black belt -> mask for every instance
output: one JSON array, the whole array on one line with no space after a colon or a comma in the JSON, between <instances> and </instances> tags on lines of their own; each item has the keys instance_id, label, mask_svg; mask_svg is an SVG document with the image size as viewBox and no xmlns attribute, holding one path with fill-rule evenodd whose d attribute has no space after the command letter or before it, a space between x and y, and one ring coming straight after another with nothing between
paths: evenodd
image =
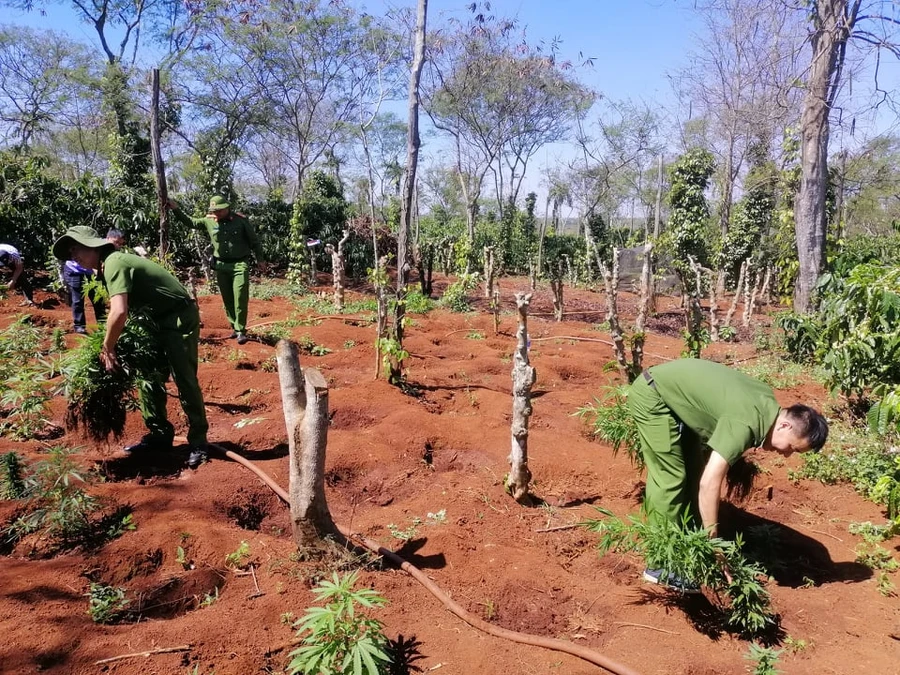
<instances>
[{"instance_id":1,"label":"black belt","mask_svg":"<svg viewBox=\"0 0 900 675\"><path fill-rule=\"evenodd\" d=\"M236 258L224 258L218 257L215 259L219 262L227 263L229 264L239 262L244 262L249 260L249 255L244 257Z\"/></svg>"},{"instance_id":2,"label":"black belt","mask_svg":"<svg viewBox=\"0 0 900 675\"><path fill-rule=\"evenodd\" d=\"M657 389L656 384L649 370L643 370L642 375L647 382L649 386L653 388L653 389Z\"/></svg>"}]
</instances>

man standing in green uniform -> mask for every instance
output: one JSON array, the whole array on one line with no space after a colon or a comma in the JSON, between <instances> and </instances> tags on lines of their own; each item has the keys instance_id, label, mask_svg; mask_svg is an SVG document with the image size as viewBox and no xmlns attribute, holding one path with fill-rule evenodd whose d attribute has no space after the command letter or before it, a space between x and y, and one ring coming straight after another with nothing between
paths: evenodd
<instances>
[{"instance_id":1,"label":"man standing in green uniform","mask_svg":"<svg viewBox=\"0 0 900 675\"><path fill-rule=\"evenodd\" d=\"M679 523L686 512L694 522L699 521L712 537L717 536L720 495L729 467L749 448L760 447L786 454L820 449L827 439L828 425L823 416L808 406L797 404L785 409L780 408L769 386L722 364L698 359L682 359L655 366L643 372L630 388L627 400L628 408L636 422L647 471L645 508L650 518L660 518ZM661 570L644 571L645 580L672 586L689 593L698 590L692 583L675 578L661 579ZM705 456L704 443L711 451Z\"/></svg>"},{"instance_id":2,"label":"man standing in green uniform","mask_svg":"<svg viewBox=\"0 0 900 675\"><path fill-rule=\"evenodd\" d=\"M169 200L168 205L178 220L189 227L205 227L211 240L215 262L216 278L222 297L226 314L233 331L231 338L237 338L238 344L244 344L249 340L245 334L249 297L250 256L252 251L260 271L264 266L264 257L258 237L248 218L240 213L231 212L229 203L224 197L217 195L211 198L207 215L202 218L192 218L183 212L175 201Z\"/></svg>"},{"instance_id":3,"label":"man standing in green uniform","mask_svg":"<svg viewBox=\"0 0 900 675\"><path fill-rule=\"evenodd\" d=\"M111 300L100 357L105 369L111 370L117 367L116 344L124 328L129 311L143 311L154 323L154 334L167 361L149 390L139 392L142 416L149 432L139 443L125 448L129 453L171 449L174 437L174 428L167 418L165 383L171 373L177 387L181 404L189 423L188 439L189 447L188 467L195 468L206 460L208 424L201 390L197 378L199 330L199 312L196 304L186 290L174 276L157 264L133 254L117 251L113 243L100 237L95 230L86 226L74 226L54 243L53 253L60 260L74 260L83 267L101 271Z\"/></svg>"}]
</instances>

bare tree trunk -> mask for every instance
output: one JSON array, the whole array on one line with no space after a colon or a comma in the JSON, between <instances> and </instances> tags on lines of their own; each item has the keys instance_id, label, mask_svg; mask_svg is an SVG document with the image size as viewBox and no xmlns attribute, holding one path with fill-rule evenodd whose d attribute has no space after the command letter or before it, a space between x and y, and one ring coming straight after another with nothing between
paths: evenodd
<instances>
[{"instance_id":1,"label":"bare tree trunk","mask_svg":"<svg viewBox=\"0 0 900 675\"><path fill-rule=\"evenodd\" d=\"M386 336L388 307L386 298L387 292L386 283L387 275L386 271L387 263L387 256L383 256L377 263L377 268L373 276L375 280L376 312L375 368L375 372L374 379L378 379L380 375L382 362L381 353L381 345L382 341Z\"/></svg>"},{"instance_id":2,"label":"bare tree trunk","mask_svg":"<svg viewBox=\"0 0 900 675\"><path fill-rule=\"evenodd\" d=\"M770 284L772 272L772 266L766 266L765 278L760 293L760 301L768 306L771 302L770 293Z\"/></svg>"},{"instance_id":3,"label":"bare tree trunk","mask_svg":"<svg viewBox=\"0 0 900 675\"><path fill-rule=\"evenodd\" d=\"M159 215L160 257L165 257L169 250L169 229L167 201L168 202L167 186L164 163L161 152L160 140L159 105L160 90L159 77L159 69L153 68L151 76L151 86L152 92L150 128L151 153L154 169L157 192L157 202Z\"/></svg>"},{"instance_id":4,"label":"bare tree trunk","mask_svg":"<svg viewBox=\"0 0 900 675\"><path fill-rule=\"evenodd\" d=\"M484 277L485 278L484 289L484 298L492 298L494 289L495 265L494 247L484 246L483 253Z\"/></svg>"},{"instance_id":5,"label":"bare tree trunk","mask_svg":"<svg viewBox=\"0 0 900 675\"><path fill-rule=\"evenodd\" d=\"M527 444L529 419L532 413L531 398L531 389L536 380L536 370L529 365L528 348L527 311L532 295L519 292L515 294L518 313L517 343L512 371L513 391L513 403L511 429L512 433L511 452L509 458L510 470L505 487L518 502L527 497L532 476L528 466Z\"/></svg>"},{"instance_id":6,"label":"bare tree trunk","mask_svg":"<svg viewBox=\"0 0 900 675\"><path fill-rule=\"evenodd\" d=\"M688 256L689 265L694 273L694 282L693 286L688 283L688 275L685 275L685 290L687 302L684 305L686 329L690 335L695 336L699 333L700 328L702 324L702 309L700 303L700 297L702 297L702 276L699 266L691 256Z\"/></svg>"},{"instance_id":7,"label":"bare tree trunk","mask_svg":"<svg viewBox=\"0 0 900 675\"><path fill-rule=\"evenodd\" d=\"M663 178L663 158L661 154L658 158L658 166L657 187L654 218L654 241L658 241L661 233L661 216L662 200ZM654 251L651 261L648 311L655 315L657 308L657 286L654 272L656 269L656 255Z\"/></svg>"},{"instance_id":8,"label":"bare tree trunk","mask_svg":"<svg viewBox=\"0 0 900 675\"><path fill-rule=\"evenodd\" d=\"M366 126L360 127L363 148L366 161L368 176L368 194L370 223L372 230L373 256L373 261L377 261L379 257L377 234L376 218L374 200L374 174L368 142Z\"/></svg>"},{"instance_id":9,"label":"bare tree trunk","mask_svg":"<svg viewBox=\"0 0 900 675\"><path fill-rule=\"evenodd\" d=\"M427 242L417 247L419 252L417 264L419 275L419 281L422 294L426 297L431 297L433 285L432 285L435 250L435 245L431 242Z\"/></svg>"},{"instance_id":10,"label":"bare tree trunk","mask_svg":"<svg viewBox=\"0 0 900 675\"><path fill-rule=\"evenodd\" d=\"M745 308L744 321L744 327L750 326L749 325L753 315L757 298L764 282L763 277L762 270L758 270L755 274L755 280L750 298L748 307Z\"/></svg>"},{"instance_id":11,"label":"bare tree trunk","mask_svg":"<svg viewBox=\"0 0 900 675\"><path fill-rule=\"evenodd\" d=\"M310 265L308 282L311 287L317 286L317 268L316 259L315 246L306 245L310 258Z\"/></svg>"},{"instance_id":12,"label":"bare tree trunk","mask_svg":"<svg viewBox=\"0 0 900 675\"><path fill-rule=\"evenodd\" d=\"M727 311L725 317L723 324L723 327L730 327L732 319L736 309L739 300L749 264L749 260L744 260L741 265L738 279L731 305Z\"/></svg>"},{"instance_id":13,"label":"bare tree trunk","mask_svg":"<svg viewBox=\"0 0 900 675\"><path fill-rule=\"evenodd\" d=\"M812 293L825 262L826 222L826 205L828 182L827 156L830 131L829 118L840 83L847 40L855 25L861 0L815 0L812 9L812 58L800 122L800 163L801 173L799 193L795 205L795 229L799 268L794 298L794 310L804 314L812 309Z\"/></svg>"},{"instance_id":14,"label":"bare tree trunk","mask_svg":"<svg viewBox=\"0 0 900 675\"><path fill-rule=\"evenodd\" d=\"M280 340L276 349L283 408L288 436L290 460L290 506L293 536L297 547L320 546L325 535L336 535L337 531L327 506L324 487L325 462L328 422L328 386L319 370L301 368L299 361L299 346L292 341Z\"/></svg>"},{"instance_id":15,"label":"bare tree trunk","mask_svg":"<svg viewBox=\"0 0 900 675\"><path fill-rule=\"evenodd\" d=\"M491 306L493 312L494 330L495 335L499 333L501 300L499 289L494 290Z\"/></svg>"},{"instance_id":16,"label":"bare tree trunk","mask_svg":"<svg viewBox=\"0 0 900 675\"><path fill-rule=\"evenodd\" d=\"M626 346L618 315L617 302L619 279L619 248L613 248L612 270L604 263L595 244L591 239L590 245L594 252L597 265L604 280L607 302L607 320L611 337L613 341L615 358L622 376L629 382L634 379L627 360L626 351Z\"/></svg>"},{"instance_id":17,"label":"bare tree trunk","mask_svg":"<svg viewBox=\"0 0 900 675\"><path fill-rule=\"evenodd\" d=\"M404 329L405 301L410 270L409 241L411 230L413 207L413 197L416 181L420 143L419 128L419 88L425 48L427 8L428 0L418 0L414 56L410 74L408 101L407 165L401 200L401 219L398 236L396 301L393 331L398 352L402 350ZM391 357L389 381L394 384L399 384L402 379L402 360Z\"/></svg>"},{"instance_id":18,"label":"bare tree trunk","mask_svg":"<svg viewBox=\"0 0 900 675\"><path fill-rule=\"evenodd\" d=\"M752 271L754 276L751 282L751 268L748 264L747 274L745 280L744 303L744 309L742 319L742 324L745 328L749 326L753 311L752 304L755 285L759 277L759 271Z\"/></svg>"},{"instance_id":19,"label":"bare tree trunk","mask_svg":"<svg viewBox=\"0 0 900 675\"><path fill-rule=\"evenodd\" d=\"M653 284L652 264L653 252L653 245L651 241L647 241L644 246L643 262L640 286L640 293L638 310L631 342L632 361L628 374L629 381L642 370L643 349L646 337L645 326L650 307Z\"/></svg>"},{"instance_id":20,"label":"bare tree trunk","mask_svg":"<svg viewBox=\"0 0 900 675\"><path fill-rule=\"evenodd\" d=\"M550 282L554 311L554 315L557 322L563 321L564 315L564 300L563 296L564 286L564 275L563 260L557 262L557 269L553 270L550 276Z\"/></svg>"},{"instance_id":21,"label":"bare tree trunk","mask_svg":"<svg viewBox=\"0 0 900 675\"><path fill-rule=\"evenodd\" d=\"M719 339L719 324L717 314L718 310L719 290L719 282L724 289L724 271L720 270L716 273L709 269L709 296L710 306L709 310L710 338L711 342L717 342Z\"/></svg>"},{"instance_id":22,"label":"bare tree trunk","mask_svg":"<svg viewBox=\"0 0 900 675\"><path fill-rule=\"evenodd\" d=\"M338 312L342 312L344 307L345 279L345 268L343 248L350 235L350 229L344 229L342 238L339 242L337 248L330 244L326 244L326 251L330 254L332 261L332 270L334 290L334 304Z\"/></svg>"}]
</instances>

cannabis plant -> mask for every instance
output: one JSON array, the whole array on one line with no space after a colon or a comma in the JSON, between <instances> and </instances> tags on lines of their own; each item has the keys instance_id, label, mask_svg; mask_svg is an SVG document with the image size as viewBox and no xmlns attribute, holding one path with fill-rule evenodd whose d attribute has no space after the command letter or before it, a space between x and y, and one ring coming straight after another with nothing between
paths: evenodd
<instances>
[{"instance_id":1,"label":"cannabis plant","mask_svg":"<svg viewBox=\"0 0 900 675\"><path fill-rule=\"evenodd\" d=\"M99 506L98 501L84 490L85 480L72 456L74 451L61 446L49 449L49 458L34 464L32 474L26 478L26 490L29 498L27 514L16 520L7 531L7 539L14 540L32 532L40 532L45 536L66 542L71 542L80 538L89 530L89 517Z\"/></svg>"},{"instance_id":2,"label":"cannabis plant","mask_svg":"<svg viewBox=\"0 0 900 675\"><path fill-rule=\"evenodd\" d=\"M586 520L581 525L602 535L598 547L602 554L610 550L635 551L643 557L648 568L663 570L663 577L671 575L698 583L713 590L717 597L724 596L728 601L722 608L726 614L728 626L744 635L758 635L775 624L776 618L771 610L768 592L759 580L765 571L757 564L748 562L741 551L742 541L739 535L732 541L710 537L705 529L693 526L687 514L679 524L661 518L639 519L631 516L626 523L605 509L597 508L604 518ZM723 567L728 570L731 579L726 578Z\"/></svg>"},{"instance_id":3,"label":"cannabis plant","mask_svg":"<svg viewBox=\"0 0 900 675\"><path fill-rule=\"evenodd\" d=\"M591 434L612 445L613 453L618 453L620 449L624 449L633 465L640 470L645 466L636 424L626 405L628 386L607 387L602 399L594 397L594 404L588 404L577 410L573 415L587 419L591 426Z\"/></svg>"},{"instance_id":4,"label":"cannabis plant","mask_svg":"<svg viewBox=\"0 0 900 675\"><path fill-rule=\"evenodd\" d=\"M320 675L383 675L391 661L387 651L388 641L378 620L369 618L359 612L360 608L376 608L386 604L386 600L371 589L353 590L358 574L354 572L340 577L335 572L331 581L323 581L313 590L318 602L326 602L325 607L309 607L304 616L295 623L298 637L304 636L301 646L289 654L292 658L287 669L288 674Z\"/></svg>"},{"instance_id":5,"label":"cannabis plant","mask_svg":"<svg viewBox=\"0 0 900 675\"><path fill-rule=\"evenodd\" d=\"M62 366L65 381L63 387L68 403L66 422L68 427L75 429L82 427L89 437L97 441L106 441L111 436L120 437L124 429L126 413L137 406L135 391L148 386L153 379L160 376L160 369L165 362L162 358L152 337L151 326L148 320L132 319L127 324L116 345L116 351L119 367L108 372L99 359L104 337L100 330L92 334L66 356Z\"/></svg>"},{"instance_id":6,"label":"cannabis plant","mask_svg":"<svg viewBox=\"0 0 900 675\"><path fill-rule=\"evenodd\" d=\"M748 654L743 657L754 665L748 671L754 675L777 675L781 672L775 667L783 650L776 650L772 648L766 648L755 643L751 643Z\"/></svg>"},{"instance_id":7,"label":"cannabis plant","mask_svg":"<svg viewBox=\"0 0 900 675\"><path fill-rule=\"evenodd\" d=\"M0 499L19 499L26 495L26 487L24 479L24 465L20 456L15 452L9 452L0 457Z\"/></svg>"}]
</instances>

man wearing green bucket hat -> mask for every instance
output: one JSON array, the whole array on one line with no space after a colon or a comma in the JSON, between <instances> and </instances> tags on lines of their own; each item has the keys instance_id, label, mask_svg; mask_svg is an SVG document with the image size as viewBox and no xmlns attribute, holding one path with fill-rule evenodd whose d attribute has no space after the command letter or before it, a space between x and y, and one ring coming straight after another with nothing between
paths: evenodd
<instances>
[{"instance_id":1,"label":"man wearing green bucket hat","mask_svg":"<svg viewBox=\"0 0 900 675\"><path fill-rule=\"evenodd\" d=\"M101 271L110 297L110 308L100 357L104 367L110 370L117 367L116 344L124 328L129 311L142 311L156 324L154 334L167 361L150 388L139 392L141 412L149 432L139 443L124 448L131 453L171 449L174 437L174 428L167 418L165 383L171 373L178 389L180 402L189 422L188 440L189 448L188 466L195 468L206 460L208 424L201 390L197 379L199 328L199 312L196 304L181 283L160 265L130 253L116 251L114 244L88 226L73 226L54 243L53 255L60 260L73 260L82 267Z\"/></svg>"},{"instance_id":2,"label":"man wearing green bucket hat","mask_svg":"<svg viewBox=\"0 0 900 675\"><path fill-rule=\"evenodd\" d=\"M219 287L227 317L233 331L231 337L236 338L239 344L247 343L246 326L249 299L250 267L251 252L255 257L258 267L261 271L265 264L262 249L256 233L248 218L242 214L231 211L229 202L222 196L216 195L211 198L207 215L202 218L193 218L184 213L175 200L169 200L168 205L178 220L188 227L195 228L205 227L212 244L215 263L216 281Z\"/></svg>"}]
</instances>

